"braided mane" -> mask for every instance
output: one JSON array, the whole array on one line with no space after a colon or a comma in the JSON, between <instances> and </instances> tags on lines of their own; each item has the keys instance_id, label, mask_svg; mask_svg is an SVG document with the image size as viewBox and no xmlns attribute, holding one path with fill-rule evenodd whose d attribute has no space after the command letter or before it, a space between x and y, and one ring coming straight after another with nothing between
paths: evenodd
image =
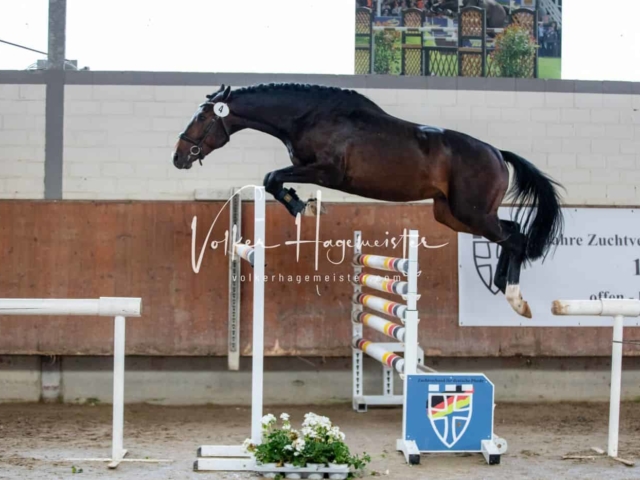
<instances>
[{"instance_id":1,"label":"braided mane","mask_svg":"<svg viewBox=\"0 0 640 480\"><path fill-rule=\"evenodd\" d=\"M269 83L267 84L260 84L243 87L232 91L232 96L255 93L286 92L304 92L320 100L325 99L334 98L337 96L344 96L346 100L361 100L378 109L380 107L364 95L354 90L348 89L344 89L337 87L311 84L289 83ZM217 92L212 94L207 96L210 100Z\"/></svg>"}]
</instances>

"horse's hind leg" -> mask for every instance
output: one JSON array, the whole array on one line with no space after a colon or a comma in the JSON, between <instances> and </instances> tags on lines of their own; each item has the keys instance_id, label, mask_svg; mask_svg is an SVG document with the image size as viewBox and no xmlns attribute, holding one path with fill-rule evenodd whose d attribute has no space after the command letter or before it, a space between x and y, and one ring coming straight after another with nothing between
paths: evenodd
<instances>
[{"instance_id":1,"label":"horse's hind leg","mask_svg":"<svg viewBox=\"0 0 640 480\"><path fill-rule=\"evenodd\" d=\"M509 260L506 278L506 284L505 295L507 300L515 311L526 318L531 318L532 314L527 302L522 297L520 286L520 273L524 258L527 239L525 235L520 232L519 224L512 222L501 222L511 224L507 228L510 233L507 239L499 243L502 247Z\"/></svg>"},{"instance_id":2,"label":"horse's hind leg","mask_svg":"<svg viewBox=\"0 0 640 480\"><path fill-rule=\"evenodd\" d=\"M517 224L502 220L497 216L498 200L493 201L483 209L480 201L467 193L452 195L448 199L443 196L434 200L434 213L437 220L449 226L456 231L482 236L501 246L502 250L494 278L494 283L505 295L509 303L516 312L524 317L531 318L531 311L527 303L522 297L519 285L520 272L523 261L526 238L519 230Z\"/></svg>"},{"instance_id":3,"label":"horse's hind leg","mask_svg":"<svg viewBox=\"0 0 640 480\"><path fill-rule=\"evenodd\" d=\"M503 294L506 294L507 281L507 277L509 266L509 260L510 254L507 248L502 247L501 250L494 278L494 283ZM514 222L504 220L500 220L501 225L503 230L509 234L516 233L520 231L519 225Z\"/></svg>"},{"instance_id":4,"label":"horse's hind leg","mask_svg":"<svg viewBox=\"0 0 640 480\"><path fill-rule=\"evenodd\" d=\"M434 199L434 215L437 221L446 225L458 232L466 233L485 236L485 235L458 220L451 211L447 199L443 196L439 196ZM506 292L508 267L509 267L509 252L506 248L502 248L494 276L494 283L504 295ZM511 224L514 222L500 221L501 227L507 232L511 231Z\"/></svg>"}]
</instances>

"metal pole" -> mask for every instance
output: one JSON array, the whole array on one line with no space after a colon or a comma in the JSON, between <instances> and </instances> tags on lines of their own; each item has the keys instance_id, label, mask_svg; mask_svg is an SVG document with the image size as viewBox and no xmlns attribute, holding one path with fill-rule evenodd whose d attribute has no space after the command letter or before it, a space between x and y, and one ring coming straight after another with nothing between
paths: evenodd
<instances>
[{"instance_id":1,"label":"metal pole","mask_svg":"<svg viewBox=\"0 0 640 480\"><path fill-rule=\"evenodd\" d=\"M240 324L241 292L240 290L241 260L234 252L234 244L241 236L241 198L237 188L232 188L232 198L230 204L230 236L229 267L229 292L228 337L228 369L234 371L238 371L240 362Z\"/></svg>"},{"instance_id":2,"label":"metal pole","mask_svg":"<svg viewBox=\"0 0 640 480\"><path fill-rule=\"evenodd\" d=\"M407 440L406 428L408 418L407 405L408 375L415 375L417 371L418 355L418 325L419 321L417 307L417 284L418 262L418 230L410 230L409 234L408 257L409 261L408 272L408 278L407 309L404 320L405 332L405 341L403 391L403 410L402 439Z\"/></svg>"},{"instance_id":3,"label":"metal pole","mask_svg":"<svg viewBox=\"0 0 640 480\"><path fill-rule=\"evenodd\" d=\"M357 408L356 400L364 395L363 378L363 351L352 347L352 406L357 412ZM363 324L359 323L353 322L353 315L363 311L363 306L352 301L352 341L356 338L362 338L363 334ZM361 244L361 231L354 231L354 242L353 257L362 253ZM362 266L353 264L354 278L362 275ZM362 288L358 282L353 282L353 295L361 294Z\"/></svg>"},{"instance_id":4,"label":"metal pole","mask_svg":"<svg viewBox=\"0 0 640 480\"><path fill-rule=\"evenodd\" d=\"M254 191L254 241L255 245L253 277L253 338L252 361L252 441L256 444L261 444L261 421L263 414L263 382L264 328L264 288L265 244L265 192L264 187L256 187Z\"/></svg>"},{"instance_id":5,"label":"metal pole","mask_svg":"<svg viewBox=\"0 0 640 480\"><path fill-rule=\"evenodd\" d=\"M113 432L112 455L112 461L116 462L122 459L126 453L123 447L124 407L124 378L125 356L125 317L116 315L114 325L114 361L113 394Z\"/></svg>"},{"instance_id":6,"label":"metal pole","mask_svg":"<svg viewBox=\"0 0 640 480\"><path fill-rule=\"evenodd\" d=\"M612 351L611 376L610 405L609 432L608 445L608 455L612 457L617 457L618 453L619 421L620 411L621 385L622 355L623 343L622 345L623 335L623 321L624 317L621 315L614 316Z\"/></svg>"},{"instance_id":7,"label":"metal pole","mask_svg":"<svg viewBox=\"0 0 640 480\"><path fill-rule=\"evenodd\" d=\"M49 0L49 18L48 47L48 69L59 70L63 70L65 63L66 35L66 16L67 4L66 0Z\"/></svg>"}]
</instances>

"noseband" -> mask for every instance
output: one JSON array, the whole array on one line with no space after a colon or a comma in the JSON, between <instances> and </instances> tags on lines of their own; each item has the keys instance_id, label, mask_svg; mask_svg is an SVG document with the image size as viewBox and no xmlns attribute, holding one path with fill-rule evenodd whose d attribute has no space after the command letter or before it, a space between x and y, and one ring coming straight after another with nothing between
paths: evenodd
<instances>
[{"instance_id":1,"label":"noseband","mask_svg":"<svg viewBox=\"0 0 640 480\"><path fill-rule=\"evenodd\" d=\"M202 145L211 132L217 121L221 122L224 131L228 140L230 137L229 133L223 119L214 112L214 116L213 117L207 126L202 137L199 141L190 138L184 132L179 135L180 139L192 144L190 148L190 157L195 157L199 162L202 167L202 159L205 157L202 153ZM206 102L203 106L208 104L213 105L211 102Z\"/></svg>"}]
</instances>

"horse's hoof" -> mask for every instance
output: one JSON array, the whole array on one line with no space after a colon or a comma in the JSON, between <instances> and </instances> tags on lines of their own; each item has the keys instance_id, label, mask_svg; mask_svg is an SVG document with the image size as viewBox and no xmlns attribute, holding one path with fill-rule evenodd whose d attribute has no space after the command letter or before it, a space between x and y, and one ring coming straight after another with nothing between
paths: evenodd
<instances>
[{"instance_id":1,"label":"horse's hoof","mask_svg":"<svg viewBox=\"0 0 640 480\"><path fill-rule=\"evenodd\" d=\"M308 199L303 215L306 216L318 216L318 203L316 199ZM324 205L321 205L319 215L326 214L326 209Z\"/></svg>"},{"instance_id":2,"label":"horse's hoof","mask_svg":"<svg viewBox=\"0 0 640 480\"><path fill-rule=\"evenodd\" d=\"M530 308L527 302L523 298L521 294L519 285L508 285L506 289L506 297L508 302L516 313L526 318L532 318L532 313Z\"/></svg>"}]
</instances>

